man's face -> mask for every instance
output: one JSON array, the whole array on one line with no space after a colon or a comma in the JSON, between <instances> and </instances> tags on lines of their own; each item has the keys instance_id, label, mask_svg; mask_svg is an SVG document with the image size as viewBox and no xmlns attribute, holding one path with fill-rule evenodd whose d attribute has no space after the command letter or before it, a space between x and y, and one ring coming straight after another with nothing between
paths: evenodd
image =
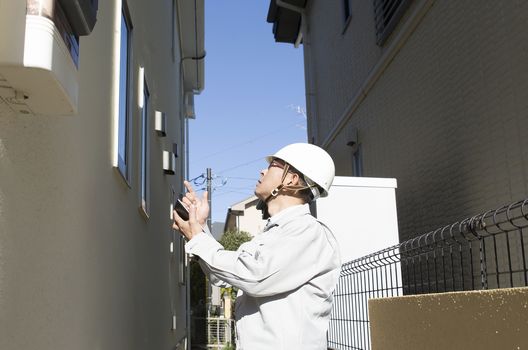
<instances>
[{"instance_id":1,"label":"man's face","mask_svg":"<svg viewBox=\"0 0 528 350\"><path fill-rule=\"evenodd\" d=\"M282 160L278 159L273 159L270 163L267 169L261 170L260 174L260 178L256 185L255 194L259 199L264 200L268 197L275 188L281 184L281 181L285 164Z\"/></svg>"}]
</instances>

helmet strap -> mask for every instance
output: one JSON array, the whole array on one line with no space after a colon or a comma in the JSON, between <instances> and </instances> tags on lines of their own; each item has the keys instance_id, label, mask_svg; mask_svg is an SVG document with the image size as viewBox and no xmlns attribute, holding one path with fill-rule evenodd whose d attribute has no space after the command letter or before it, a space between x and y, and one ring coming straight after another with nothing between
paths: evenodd
<instances>
[{"instance_id":1,"label":"helmet strap","mask_svg":"<svg viewBox=\"0 0 528 350\"><path fill-rule=\"evenodd\" d=\"M285 165L283 169L283 172L281 180L281 184L277 186L274 190L272 190L269 196L265 199L265 203L267 203L273 198L277 197L281 190L285 187L284 183L283 183L289 171L290 165L287 163L285 163Z\"/></svg>"},{"instance_id":2,"label":"helmet strap","mask_svg":"<svg viewBox=\"0 0 528 350\"><path fill-rule=\"evenodd\" d=\"M281 190L291 190L297 192L306 189L311 189L312 193L314 192L314 189L316 189L317 185L313 183L307 183L307 186L302 186L298 185L294 186L285 185L284 182L288 172L289 172L290 166L288 163L285 163L285 167L284 167L280 185L278 185L275 189L271 191L270 195L265 199L265 203L267 203L273 198L277 197Z\"/></svg>"}]
</instances>

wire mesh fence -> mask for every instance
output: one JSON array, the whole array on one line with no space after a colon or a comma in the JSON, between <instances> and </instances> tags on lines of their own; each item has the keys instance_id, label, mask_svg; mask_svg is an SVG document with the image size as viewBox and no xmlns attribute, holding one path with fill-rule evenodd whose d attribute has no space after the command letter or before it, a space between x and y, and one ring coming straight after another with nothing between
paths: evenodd
<instances>
[{"instance_id":1,"label":"wire mesh fence","mask_svg":"<svg viewBox=\"0 0 528 350\"><path fill-rule=\"evenodd\" d=\"M328 349L371 349L368 312L368 299L375 298L456 291L528 286L528 199L482 213L424 234L396 245L344 264L334 295L334 303L328 335Z\"/></svg>"}]
</instances>

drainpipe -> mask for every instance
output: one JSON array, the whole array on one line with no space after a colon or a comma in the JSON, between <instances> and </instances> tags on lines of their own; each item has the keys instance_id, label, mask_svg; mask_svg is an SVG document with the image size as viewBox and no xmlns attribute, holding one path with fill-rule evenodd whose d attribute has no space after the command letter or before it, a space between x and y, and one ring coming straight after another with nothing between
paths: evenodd
<instances>
[{"instance_id":1,"label":"drainpipe","mask_svg":"<svg viewBox=\"0 0 528 350\"><path fill-rule=\"evenodd\" d=\"M282 0L275 0L277 6L299 13L301 16L301 22L299 32L296 40L293 47L298 48L302 40L303 36L302 31L303 25L305 22L305 12L304 8L301 8L290 4L285 2Z\"/></svg>"},{"instance_id":2,"label":"drainpipe","mask_svg":"<svg viewBox=\"0 0 528 350\"><path fill-rule=\"evenodd\" d=\"M305 67L309 72L308 76L305 72L306 83L307 85L306 92L307 114L313 122L309 123L308 136L318 135L316 117L315 118L316 112L315 104L316 106L315 80L314 82L315 77L309 43L305 41L305 51L308 50L305 54ZM277 6L299 13L301 16L301 22L299 32L296 40L294 44L294 48L298 48L303 38L303 31L307 29L305 27L307 24L305 15L306 11L305 8L298 7L285 2L282 0L275 0ZM309 139L307 141L310 143L318 143L314 136L313 141Z\"/></svg>"},{"instance_id":3,"label":"drainpipe","mask_svg":"<svg viewBox=\"0 0 528 350\"><path fill-rule=\"evenodd\" d=\"M185 106L185 94L186 90L183 75L183 65L186 60L193 60L196 66L196 85L193 89L193 93L199 93L203 88L202 80L200 78L205 73L199 69L200 61L205 58L205 51L199 55L199 40L197 10L197 0L194 0L194 17L195 51L193 56L185 56L182 45L183 39L182 35L181 18L182 13L180 4L183 0L173 0L176 6L177 12L179 45L180 49L179 75L180 79L180 94L183 99L181 104L184 109L179 111L183 117L182 136L184 147L181 151L185 153L184 168L181 172L185 179L189 179L189 119L186 115ZM191 342L190 291L190 265L186 260L186 283L185 287L186 321L186 341L187 350L191 349Z\"/></svg>"},{"instance_id":4,"label":"drainpipe","mask_svg":"<svg viewBox=\"0 0 528 350\"><path fill-rule=\"evenodd\" d=\"M384 49L381 56L372 68L358 90L349 103L333 128L329 132L320 146L327 149L333 142L344 127L359 108L370 92L376 85L395 58L415 31L418 26L434 4L436 0L424 0L418 3L413 10L406 14L407 19L400 24L400 28L397 32L393 34L390 44Z\"/></svg>"}]
</instances>

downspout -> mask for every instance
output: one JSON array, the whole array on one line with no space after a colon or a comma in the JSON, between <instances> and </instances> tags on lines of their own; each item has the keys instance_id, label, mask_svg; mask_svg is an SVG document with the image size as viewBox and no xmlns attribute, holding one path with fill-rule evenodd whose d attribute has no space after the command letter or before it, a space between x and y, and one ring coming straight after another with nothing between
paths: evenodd
<instances>
[{"instance_id":1,"label":"downspout","mask_svg":"<svg viewBox=\"0 0 528 350\"><path fill-rule=\"evenodd\" d=\"M180 121L183 121L184 125L183 129L181 133L182 141L184 144L184 160L183 164L184 170L181 171L182 175L182 178L186 179L187 177L183 177L183 172L187 176L189 171L188 160L188 142L186 138L186 132L188 121L185 115L185 93L184 84L185 80L183 76L183 54L182 35L179 0L172 0L177 2L178 20L178 31L180 55L179 69L180 89L181 102L180 107ZM191 350L191 320L190 315L191 311L190 300L190 271L187 256L185 256L185 265L184 267L186 271L185 282L185 321L186 344L187 350ZM179 253L184 254L180 249Z\"/></svg>"},{"instance_id":2,"label":"downspout","mask_svg":"<svg viewBox=\"0 0 528 350\"><path fill-rule=\"evenodd\" d=\"M185 60L191 59L197 61L205 58L205 50L202 55L198 55L198 46L199 48L198 37L197 2L198 1L194 0L195 53L195 56L188 57L184 57L182 32L181 25L181 12L180 1L174 0L178 6L176 6L178 13L178 31L180 54L179 70L180 86L180 95L182 99L180 114L183 117L182 140L184 144L184 156L185 158L183 164L184 169L181 172L182 178L187 179L189 178L189 119L186 114L185 105L186 101L185 100L185 80L183 74L183 65ZM186 272L185 284L186 322L186 341L187 350L191 350L191 337L190 296L190 266L187 257L185 266ZM200 85L200 77L198 63L197 63L196 86L195 91L200 91L202 87Z\"/></svg>"},{"instance_id":3,"label":"downspout","mask_svg":"<svg viewBox=\"0 0 528 350\"><path fill-rule=\"evenodd\" d=\"M178 32L180 56L179 69L180 88L179 95L181 96L180 111L180 123L183 122L183 125L180 124L180 136L184 146L182 150L184 153L183 169L181 171L181 178L186 179L188 178L189 170L189 161L188 157L189 153L188 146L188 120L185 114L185 90L184 86L185 80L183 76L183 45L180 12L181 14L180 3L178 0L174 0L176 4L178 23ZM190 271L187 257L185 257L185 306L185 325L186 343L185 341L186 350L191 350L191 322L190 313L191 309L190 304ZM184 254L180 249L179 254Z\"/></svg>"},{"instance_id":4,"label":"downspout","mask_svg":"<svg viewBox=\"0 0 528 350\"><path fill-rule=\"evenodd\" d=\"M401 25L401 29L394 33L390 43L383 52L382 55L367 76L355 95L346 107L344 111L337 122L328 134L320 146L327 149L333 142L341 131L352 117L377 83L381 78L392 62L409 39L430 9L434 4L436 0L423 0L417 4L413 11L409 13L406 21Z\"/></svg>"},{"instance_id":5,"label":"downspout","mask_svg":"<svg viewBox=\"0 0 528 350\"><path fill-rule=\"evenodd\" d=\"M305 83L307 86L305 94L306 95L307 113L311 121L308 125L308 132L307 134L308 142L317 144L317 140L313 136L318 134L316 112L316 104L315 97L316 99L315 87L316 85L314 81L315 77L312 67L311 45L308 41L304 40L305 56L304 54L305 71ZM299 13L301 16L301 22L298 34L294 44L295 49L299 47L304 38L303 32L307 30L306 9L289 4L281 0L275 0L277 6ZM313 140L309 138L310 134L313 138ZM309 74L306 74L307 70Z\"/></svg>"},{"instance_id":6,"label":"downspout","mask_svg":"<svg viewBox=\"0 0 528 350\"><path fill-rule=\"evenodd\" d=\"M295 48L298 48L302 40L303 36L302 31L303 25L305 22L305 12L304 8L301 8L290 4L285 2L282 0L275 0L276 5L283 8L299 13L301 16L301 22L299 31L295 42L294 45Z\"/></svg>"}]
</instances>

